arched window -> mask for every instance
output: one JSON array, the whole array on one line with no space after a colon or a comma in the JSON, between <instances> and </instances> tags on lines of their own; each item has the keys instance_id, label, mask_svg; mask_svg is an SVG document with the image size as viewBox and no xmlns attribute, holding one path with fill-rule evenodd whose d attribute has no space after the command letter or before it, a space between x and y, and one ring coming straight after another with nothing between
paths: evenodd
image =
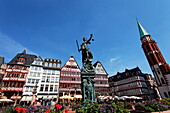
<instances>
[{"instance_id":1,"label":"arched window","mask_svg":"<svg viewBox=\"0 0 170 113\"><path fill-rule=\"evenodd\" d=\"M55 64L54 62L53 67L56 67L56 63Z\"/></svg>"},{"instance_id":2,"label":"arched window","mask_svg":"<svg viewBox=\"0 0 170 113\"><path fill-rule=\"evenodd\" d=\"M46 68L48 65L48 63L46 61L45 64Z\"/></svg>"},{"instance_id":3,"label":"arched window","mask_svg":"<svg viewBox=\"0 0 170 113\"><path fill-rule=\"evenodd\" d=\"M167 97L168 97L167 93L165 92L164 91L164 96Z\"/></svg>"},{"instance_id":4,"label":"arched window","mask_svg":"<svg viewBox=\"0 0 170 113\"><path fill-rule=\"evenodd\" d=\"M60 68L61 64L57 64L57 68Z\"/></svg>"},{"instance_id":5,"label":"arched window","mask_svg":"<svg viewBox=\"0 0 170 113\"><path fill-rule=\"evenodd\" d=\"M52 67L52 63L49 63L49 67Z\"/></svg>"}]
</instances>

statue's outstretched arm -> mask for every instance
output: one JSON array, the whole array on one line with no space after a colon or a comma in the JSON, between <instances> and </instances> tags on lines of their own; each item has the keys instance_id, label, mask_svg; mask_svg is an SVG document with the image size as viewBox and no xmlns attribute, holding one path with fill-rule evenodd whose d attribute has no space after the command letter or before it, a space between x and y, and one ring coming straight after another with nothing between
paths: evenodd
<instances>
[{"instance_id":1,"label":"statue's outstretched arm","mask_svg":"<svg viewBox=\"0 0 170 113\"><path fill-rule=\"evenodd\" d=\"M91 44L90 41L92 40L93 42L92 36L93 38L93 34L90 34L90 37L88 41L86 41L90 44Z\"/></svg>"}]
</instances>

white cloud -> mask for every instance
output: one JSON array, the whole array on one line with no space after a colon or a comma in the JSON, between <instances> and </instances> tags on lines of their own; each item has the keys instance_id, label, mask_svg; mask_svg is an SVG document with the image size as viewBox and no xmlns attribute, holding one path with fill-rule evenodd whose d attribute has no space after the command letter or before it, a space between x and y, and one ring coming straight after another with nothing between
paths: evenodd
<instances>
[{"instance_id":1,"label":"white cloud","mask_svg":"<svg viewBox=\"0 0 170 113\"><path fill-rule=\"evenodd\" d=\"M12 58L18 53L22 52L24 49L25 48L26 48L27 52L27 53L32 54L36 54L25 47L19 43L12 39L8 36L0 32L0 56L3 56L8 59L5 60L11 60L11 58Z\"/></svg>"},{"instance_id":2,"label":"white cloud","mask_svg":"<svg viewBox=\"0 0 170 113\"><path fill-rule=\"evenodd\" d=\"M110 60L111 64L112 62L120 59L119 57L113 57L115 58L111 58Z\"/></svg>"}]
</instances>

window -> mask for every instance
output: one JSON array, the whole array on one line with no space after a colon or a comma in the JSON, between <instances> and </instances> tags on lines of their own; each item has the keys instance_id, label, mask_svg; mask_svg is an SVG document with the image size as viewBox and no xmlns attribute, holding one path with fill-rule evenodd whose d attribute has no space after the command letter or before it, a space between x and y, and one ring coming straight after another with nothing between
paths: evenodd
<instances>
[{"instance_id":1,"label":"window","mask_svg":"<svg viewBox=\"0 0 170 113\"><path fill-rule=\"evenodd\" d=\"M52 67L52 63L49 63L49 67Z\"/></svg>"},{"instance_id":2,"label":"window","mask_svg":"<svg viewBox=\"0 0 170 113\"><path fill-rule=\"evenodd\" d=\"M21 58L19 58L19 62L20 62L24 63L25 61L25 59Z\"/></svg>"},{"instance_id":3,"label":"window","mask_svg":"<svg viewBox=\"0 0 170 113\"><path fill-rule=\"evenodd\" d=\"M38 67L34 67L36 71L37 69L38 71Z\"/></svg>"},{"instance_id":4,"label":"window","mask_svg":"<svg viewBox=\"0 0 170 113\"><path fill-rule=\"evenodd\" d=\"M35 79L34 80L33 78L31 83L33 83L34 85Z\"/></svg>"},{"instance_id":5,"label":"window","mask_svg":"<svg viewBox=\"0 0 170 113\"><path fill-rule=\"evenodd\" d=\"M30 92L34 91L33 90L33 87L30 87L29 93Z\"/></svg>"},{"instance_id":6,"label":"window","mask_svg":"<svg viewBox=\"0 0 170 113\"><path fill-rule=\"evenodd\" d=\"M45 87L45 91L49 91L48 90L49 85L46 85Z\"/></svg>"},{"instance_id":7,"label":"window","mask_svg":"<svg viewBox=\"0 0 170 113\"><path fill-rule=\"evenodd\" d=\"M21 83L20 82L19 87L23 87L23 83Z\"/></svg>"},{"instance_id":8,"label":"window","mask_svg":"<svg viewBox=\"0 0 170 113\"><path fill-rule=\"evenodd\" d=\"M15 82L11 82L11 87L15 87Z\"/></svg>"},{"instance_id":9,"label":"window","mask_svg":"<svg viewBox=\"0 0 170 113\"><path fill-rule=\"evenodd\" d=\"M58 85L55 85L54 90L55 91L57 91Z\"/></svg>"},{"instance_id":10,"label":"window","mask_svg":"<svg viewBox=\"0 0 170 113\"><path fill-rule=\"evenodd\" d=\"M10 73L8 73L7 72L6 77L10 77Z\"/></svg>"},{"instance_id":11,"label":"window","mask_svg":"<svg viewBox=\"0 0 170 113\"><path fill-rule=\"evenodd\" d=\"M57 64L57 68L60 68L60 65L62 64Z\"/></svg>"},{"instance_id":12,"label":"window","mask_svg":"<svg viewBox=\"0 0 170 113\"><path fill-rule=\"evenodd\" d=\"M28 83L32 82L31 81L31 79L28 79Z\"/></svg>"},{"instance_id":13,"label":"window","mask_svg":"<svg viewBox=\"0 0 170 113\"><path fill-rule=\"evenodd\" d=\"M56 77L55 82L56 83L58 83L58 77Z\"/></svg>"},{"instance_id":14,"label":"window","mask_svg":"<svg viewBox=\"0 0 170 113\"><path fill-rule=\"evenodd\" d=\"M53 85L50 85L50 91L53 91Z\"/></svg>"},{"instance_id":15,"label":"window","mask_svg":"<svg viewBox=\"0 0 170 113\"><path fill-rule=\"evenodd\" d=\"M45 66L48 67L48 63L46 62L45 61Z\"/></svg>"},{"instance_id":16,"label":"window","mask_svg":"<svg viewBox=\"0 0 170 113\"><path fill-rule=\"evenodd\" d=\"M7 67L10 69L12 69L12 66Z\"/></svg>"},{"instance_id":17,"label":"window","mask_svg":"<svg viewBox=\"0 0 170 113\"><path fill-rule=\"evenodd\" d=\"M50 77L47 77L46 82L50 82Z\"/></svg>"},{"instance_id":18,"label":"window","mask_svg":"<svg viewBox=\"0 0 170 113\"><path fill-rule=\"evenodd\" d=\"M44 85L41 85L40 90L41 91L43 91L44 87Z\"/></svg>"},{"instance_id":19,"label":"window","mask_svg":"<svg viewBox=\"0 0 170 113\"><path fill-rule=\"evenodd\" d=\"M55 70L52 70L52 75L55 75Z\"/></svg>"},{"instance_id":20,"label":"window","mask_svg":"<svg viewBox=\"0 0 170 113\"><path fill-rule=\"evenodd\" d=\"M48 71L47 74L50 75L51 74L51 70L46 70Z\"/></svg>"},{"instance_id":21,"label":"window","mask_svg":"<svg viewBox=\"0 0 170 113\"><path fill-rule=\"evenodd\" d=\"M14 66L13 68L16 69L20 69L22 67L18 66Z\"/></svg>"},{"instance_id":22,"label":"window","mask_svg":"<svg viewBox=\"0 0 170 113\"><path fill-rule=\"evenodd\" d=\"M46 75L47 71L45 68L43 73L45 73Z\"/></svg>"},{"instance_id":23,"label":"window","mask_svg":"<svg viewBox=\"0 0 170 113\"><path fill-rule=\"evenodd\" d=\"M53 65L54 69L56 67L56 63L54 63Z\"/></svg>"},{"instance_id":24,"label":"window","mask_svg":"<svg viewBox=\"0 0 170 113\"><path fill-rule=\"evenodd\" d=\"M36 84L38 84L39 80L36 80Z\"/></svg>"},{"instance_id":25,"label":"window","mask_svg":"<svg viewBox=\"0 0 170 113\"><path fill-rule=\"evenodd\" d=\"M32 76L36 77L36 73L34 72Z\"/></svg>"},{"instance_id":26,"label":"window","mask_svg":"<svg viewBox=\"0 0 170 113\"><path fill-rule=\"evenodd\" d=\"M40 73L37 73L37 77L40 77Z\"/></svg>"},{"instance_id":27,"label":"window","mask_svg":"<svg viewBox=\"0 0 170 113\"><path fill-rule=\"evenodd\" d=\"M21 78L24 78L25 77L23 73L21 76Z\"/></svg>"},{"instance_id":28,"label":"window","mask_svg":"<svg viewBox=\"0 0 170 113\"><path fill-rule=\"evenodd\" d=\"M51 77L51 83L54 83L54 77Z\"/></svg>"},{"instance_id":29,"label":"window","mask_svg":"<svg viewBox=\"0 0 170 113\"><path fill-rule=\"evenodd\" d=\"M30 69L33 70L34 70L34 66L31 66Z\"/></svg>"},{"instance_id":30,"label":"window","mask_svg":"<svg viewBox=\"0 0 170 113\"><path fill-rule=\"evenodd\" d=\"M42 82L46 82L45 81L46 76L42 76Z\"/></svg>"},{"instance_id":31,"label":"window","mask_svg":"<svg viewBox=\"0 0 170 113\"><path fill-rule=\"evenodd\" d=\"M18 77L20 75L15 73L14 73L13 72L12 77Z\"/></svg>"},{"instance_id":32,"label":"window","mask_svg":"<svg viewBox=\"0 0 170 113\"><path fill-rule=\"evenodd\" d=\"M31 71L29 75L32 76L33 74Z\"/></svg>"},{"instance_id":33,"label":"window","mask_svg":"<svg viewBox=\"0 0 170 113\"><path fill-rule=\"evenodd\" d=\"M38 61L35 62L36 65L40 65L40 62Z\"/></svg>"},{"instance_id":34,"label":"window","mask_svg":"<svg viewBox=\"0 0 170 113\"><path fill-rule=\"evenodd\" d=\"M15 74L15 77L19 77L19 74Z\"/></svg>"},{"instance_id":35,"label":"window","mask_svg":"<svg viewBox=\"0 0 170 113\"><path fill-rule=\"evenodd\" d=\"M26 87L25 93L26 92L28 92L29 87Z\"/></svg>"}]
</instances>

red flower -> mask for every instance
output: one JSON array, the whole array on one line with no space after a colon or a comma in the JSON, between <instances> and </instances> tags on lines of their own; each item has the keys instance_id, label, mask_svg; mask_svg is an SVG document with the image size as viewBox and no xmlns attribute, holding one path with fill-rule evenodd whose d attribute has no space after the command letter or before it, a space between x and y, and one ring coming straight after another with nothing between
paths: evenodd
<instances>
[{"instance_id":1,"label":"red flower","mask_svg":"<svg viewBox=\"0 0 170 113\"><path fill-rule=\"evenodd\" d=\"M136 104L133 103L127 103L133 106Z\"/></svg>"},{"instance_id":2,"label":"red flower","mask_svg":"<svg viewBox=\"0 0 170 113\"><path fill-rule=\"evenodd\" d=\"M27 109L25 108L21 108L21 112L24 113L26 113Z\"/></svg>"},{"instance_id":3,"label":"red flower","mask_svg":"<svg viewBox=\"0 0 170 113\"><path fill-rule=\"evenodd\" d=\"M54 106L58 109L61 109L63 107L61 105L57 104Z\"/></svg>"},{"instance_id":4,"label":"red flower","mask_svg":"<svg viewBox=\"0 0 170 113\"><path fill-rule=\"evenodd\" d=\"M20 109L20 107L15 107L15 111L16 110Z\"/></svg>"},{"instance_id":5,"label":"red flower","mask_svg":"<svg viewBox=\"0 0 170 113\"><path fill-rule=\"evenodd\" d=\"M36 105L33 105L33 107L36 107Z\"/></svg>"},{"instance_id":6,"label":"red flower","mask_svg":"<svg viewBox=\"0 0 170 113\"><path fill-rule=\"evenodd\" d=\"M15 110L19 113L21 113L22 108L18 107L16 107Z\"/></svg>"},{"instance_id":7,"label":"red flower","mask_svg":"<svg viewBox=\"0 0 170 113\"><path fill-rule=\"evenodd\" d=\"M68 113L68 109L64 109L65 113Z\"/></svg>"},{"instance_id":8,"label":"red flower","mask_svg":"<svg viewBox=\"0 0 170 113\"><path fill-rule=\"evenodd\" d=\"M46 112L44 113L49 113L50 111L51 110L46 110Z\"/></svg>"}]
</instances>

